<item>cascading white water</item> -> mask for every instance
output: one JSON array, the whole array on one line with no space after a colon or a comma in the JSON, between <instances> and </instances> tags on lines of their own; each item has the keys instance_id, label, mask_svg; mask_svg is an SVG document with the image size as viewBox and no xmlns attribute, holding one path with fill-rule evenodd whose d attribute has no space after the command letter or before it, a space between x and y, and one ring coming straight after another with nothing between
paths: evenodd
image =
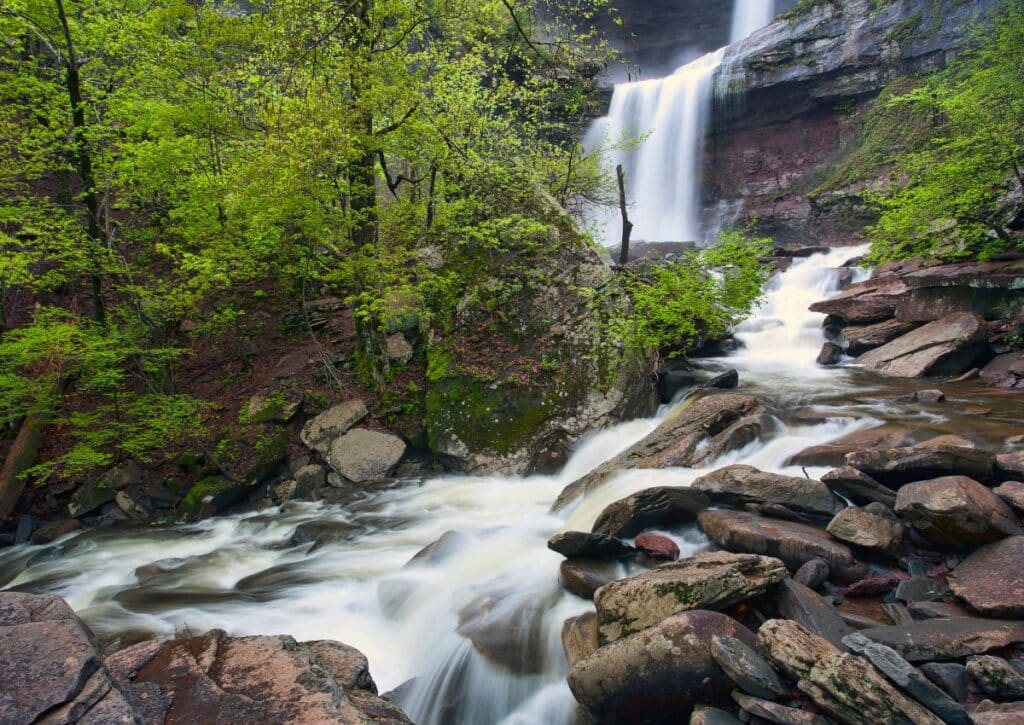
<instances>
[{"instance_id":1,"label":"cascading white water","mask_svg":"<svg viewBox=\"0 0 1024 725\"><path fill-rule=\"evenodd\" d=\"M701 238L700 209L700 189L703 140L710 108L715 73L722 61L724 49L708 54L680 68L668 77L616 85L607 116L595 122L583 142L589 152L625 143L609 153L611 168L621 163L625 175L634 239L649 241L696 241ZM608 244L614 244L621 236L615 212L605 210L598 213L595 221L602 227Z\"/></svg>"},{"instance_id":2,"label":"cascading white water","mask_svg":"<svg viewBox=\"0 0 1024 725\"><path fill-rule=\"evenodd\" d=\"M730 39L730 43L736 43L741 41L770 22L774 15L775 0L735 0Z\"/></svg>"},{"instance_id":3,"label":"cascading white water","mask_svg":"<svg viewBox=\"0 0 1024 725\"><path fill-rule=\"evenodd\" d=\"M588 530L603 506L627 494L654 485L687 485L709 468L622 472L560 516L549 514L549 506L564 486L654 430L661 418L632 421L597 433L583 443L559 475L522 478L449 476L366 495L347 507L297 502L259 513L220 518L189 526L89 532L46 546L22 546L0 553L0 585L61 594L101 635L129 640L220 627L232 634L290 634L301 640L331 638L363 649L382 692L416 677L396 700L421 725L496 723L512 725L573 723L575 704L565 682L566 667L558 635L563 621L593 606L562 591L556 578L561 558L546 548L546 540L558 530ZM749 347L727 363L740 367L743 386L777 403L783 389L766 363L772 352L815 355L824 337L807 326L814 317L790 297L806 300L829 286L829 268L856 250L801 260L779 277L767 303L742 335ZM774 438L731 453L710 467L741 461L768 470L785 470L783 462L795 452L873 423L868 417L858 421L836 420L819 426L781 427ZM297 526L312 523L347 533L318 547L288 543ZM819 389L832 392L844 373L833 371L816 383L795 375L789 383L806 399ZM693 526L669 532L687 555L708 544ZM434 555L407 566L413 554L448 531L458 531ZM761 333L792 344L762 344Z\"/></svg>"}]
</instances>

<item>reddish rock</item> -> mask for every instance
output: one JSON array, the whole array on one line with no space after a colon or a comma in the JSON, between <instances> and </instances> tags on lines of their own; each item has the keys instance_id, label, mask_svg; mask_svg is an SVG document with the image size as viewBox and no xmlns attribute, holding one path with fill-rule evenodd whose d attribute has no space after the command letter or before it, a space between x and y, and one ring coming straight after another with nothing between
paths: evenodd
<instances>
[{"instance_id":1,"label":"reddish rock","mask_svg":"<svg viewBox=\"0 0 1024 725\"><path fill-rule=\"evenodd\" d=\"M1024 536L1015 536L979 549L964 560L949 577L949 584L954 593L979 612L987 616L1011 618L1024 618Z\"/></svg>"},{"instance_id":2,"label":"reddish rock","mask_svg":"<svg viewBox=\"0 0 1024 725\"><path fill-rule=\"evenodd\" d=\"M636 548L642 552L656 559L662 559L672 561L678 560L680 552L678 546L670 539L661 535L650 533L646 533L637 537L635 541Z\"/></svg>"},{"instance_id":3,"label":"reddish rock","mask_svg":"<svg viewBox=\"0 0 1024 725\"><path fill-rule=\"evenodd\" d=\"M908 430L903 426L892 424L885 424L871 429L853 432L826 443L809 447L790 457L784 464L788 466L843 466L847 455L851 453L872 450L880 448L896 448L907 444L910 440Z\"/></svg>"},{"instance_id":4,"label":"reddish rock","mask_svg":"<svg viewBox=\"0 0 1024 725\"><path fill-rule=\"evenodd\" d=\"M987 327L984 320L975 313L956 313L930 323L878 348L873 349L857 358L857 363L871 369L896 377L952 376L964 372L987 344Z\"/></svg>"},{"instance_id":5,"label":"reddish rock","mask_svg":"<svg viewBox=\"0 0 1024 725\"><path fill-rule=\"evenodd\" d=\"M901 581L899 577L895 576L879 576L864 579L849 585L840 590L839 594L849 598L872 597L883 595L891 591L897 587Z\"/></svg>"},{"instance_id":6,"label":"reddish rock","mask_svg":"<svg viewBox=\"0 0 1024 725\"><path fill-rule=\"evenodd\" d=\"M964 476L949 476L941 478L909 484L900 489L897 496L896 511L934 543L951 547L960 548L989 543L1005 537L1024 533L1018 525L1016 517L1005 502L980 483Z\"/></svg>"}]
</instances>

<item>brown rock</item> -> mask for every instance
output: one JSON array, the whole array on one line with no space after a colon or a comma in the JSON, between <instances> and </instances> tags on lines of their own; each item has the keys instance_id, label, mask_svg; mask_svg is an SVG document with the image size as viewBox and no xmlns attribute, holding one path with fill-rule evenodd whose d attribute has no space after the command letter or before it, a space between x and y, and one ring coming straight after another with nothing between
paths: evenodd
<instances>
[{"instance_id":1,"label":"brown rock","mask_svg":"<svg viewBox=\"0 0 1024 725\"><path fill-rule=\"evenodd\" d=\"M676 467L691 467L713 460L726 452L743 446L759 438L768 422L767 412L755 397L732 393L721 393L692 398L679 405L654 432L622 453L566 487L551 508L557 511L598 486L614 473L626 469L654 469Z\"/></svg>"},{"instance_id":2,"label":"brown rock","mask_svg":"<svg viewBox=\"0 0 1024 725\"><path fill-rule=\"evenodd\" d=\"M882 346L911 331L917 326L913 323L903 322L893 319L866 326L853 326L844 328L842 332L841 343L845 352L852 356L860 355L872 349Z\"/></svg>"},{"instance_id":3,"label":"brown rock","mask_svg":"<svg viewBox=\"0 0 1024 725\"><path fill-rule=\"evenodd\" d=\"M939 660L954 660L1024 641L1024 622L986 619L971 617L958 617L946 619L933 619L915 623L863 629L862 634L895 650L909 662L925 662Z\"/></svg>"},{"instance_id":4,"label":"brown rock","mask_svg":"<svg viewBox=\"0 0 1024 725\"><path fill-rule=\"evenodd\" d=\"M822 482L811 479L764 472L751 466L738 464L722 468L698 478L691 484L694 489L703 492L715 503L737 506L766 503L782 505L795 510L813 514L831 516L843 506Z\"/></svg>"},{"instance_id":5,"label":"brown rock","mask_svg":"<svg viewBox=\"0 0 1024 725\"><path fill-rule=\"evenodd\" d=\"M817 364L824 366L832 366L837 364L843 359L843 351L840 346L832 342L825 342L816 360Z\"/></svg>"},{"instance_id":6,"label":"brown rock","mask_svg":"<svg viewBox=\"0 0 1024 725\"><path fill-rule=\"evenodd\" d=\"M871 429L853 432L828 443L812 446L792 456L786 461L784 465L803 466L843 466L849 453L895 447L905 445L909 439L908 430L902 426L891 424L885 424Z\"/></svg>"},{"instance_id":7,"label":"brown rock","mask_svg":"<svg viewBox=\"0 0 1024 725\"><path fill-rule=\"evenodd\" d=\"M678 560L680 552L679 548L672 540L665 536L651 533L646 533L639 536L635 539L636 548L641 552L654 559L673 561Z\"/></svg>"},{"instance_id":8,"label":"brown rock","mask_svg":"<svg viewBox=\"0 0 1024 725\"><path fill-rule=\"evenodd\" d=\"M850 466L843 466L827 473L822 476L821 481L835 493L848 499L856 504L881 503L891 508L895 505L896 497L896 492L876 481L866 474Z\"/></svg>"},{"instance_id":9,"label":"brown rock","mask_svg":"<svg viewBox=\"0 0 1024 725\"><path fill-rule=\"evenodd\" d=\"M848 508L838 513L828 525L827 530L834 537L849 544L889 553L896 551L902 544L904 532L903 527L894 515L885 516L860 508Z\"/></svg>"},{"instance_id":10,"label":"brown rock","mask_svg":"<svg viewBox=\"0 0 1024 725\"><path fill-rule=\"evenodd\" d=\"M732 694L733 699L744 711L750 715L768 722L784 725L830 725L828 720L811 712L788 707L763 699L751 696L735 690Z\"/></svg>"},{"instance_id":11,"label":"brown rock","mask_svg":"<svg viewBox=\"0 0 1024 725\"><path fill-rule=\"evenodd\" d=\"M720 609L760 594L786 577L787 573L781 561L767 557L719 552L696 555L682 561L662 565L641 574L609 583L598 590L594 598L599 618L601 641L607 643L647 628L680 612L699 609Z\"/></svg>"},{"instance_id":12,"label":"brown rock","mask_svg":"<svg viewBox=\"0 0 1024 725\"><path fill-rule=\"evenodd\" d=\"M987 326L981 317L973 313L959 312L930 323L860 356L856 361L867 368L898 377L950 376L962 374L986 345Z\"/></svg>"},{"instance_id":13,"label":"brown rock","mask_svg":"<svg viewBox=\"0 0 1024 725\"><path fill-rule=\"evenodd\" d=\"M835 608L820 595L794 580L784 580L778 588L775 601L781 615L799 624L814 634L831 642L838 647L844 637L851 631Z\"/></svg>"},{"instance_id":14,"label":"brown rock","mask_svg":"<svg viewBox=\"0 0 1024 725\"><path fill-rule=\"evenodd\" d=\"M597 614L593 612L588 612L582 615L567 619L563 624L561 632L561 639L566 659L570 667L574 665L592 654L599 648Z\"/></svg>"},{"instance_id":15,"label":"brown rock","mask_svg":"<svg viewBox=\"0 0 1024 725\"><path fill-rule=\"evenodd\" d=\"M622 576L621 569L616 563L601 559L584 558L563 559L559 569L559 583L568 592L585 599L593 599L595 592L600 588Z\"/></svg>"},{"instance_id":16,"label":"brown rock","mask_svg":"<svg viewBox=\"0 0 1024 725\"><path fill-rule=\"evenodd\" d=\"M1015 702L999 704L984 699L978 706L972 716L974 725L1020 725L1024 720L1024 702Z\"/></svg>"},{"instance_id":17,"label":"brown rock","mask_svg":"<svg viewBox=\"0 0 1024 725\"><path fill-rule=\"evenodd\" d=\"M704 511L698 518L701 529L722 548L732 551L761 554L780 558L793 571L808 561L818 558L827 562L833 575L840 580L853 581L863 577L867 568L857 559L849 548L831 538L826 532L808 525L765 518L747 513L724 511Z\"/></svg>"},{"instance_id":18,"label":"brown rock","mask_svg":"<svg viewBox=\"0 0 1024 725\"><path fill-rule=\"evenodd\" d=\"M571 531L557 533L548 540L548 548L568 558L580 557L613 558L620 558L628 556L635 552L635 548L614 537L602 534Z\"/></svg>"},{"instance_id":19,"label":"brown rock","mask_svg":"<svg viewBox=\"0 0 1024 725\"><path fill-rule=\"evenodd\" d=\"M1024 483L1017 481L1007 481L992 491L1019 512L1024 512Z\"/></svg>"},{"instance_id":20,"label":"brown rock","mask_svg":"<svg viewBox=\"0 0 1024 725\"><path fill-rule=\"evenodd\" d=\"M711 503L706 495L688 487L655 487L638 492L608 505L599 515L592 528L593 533L617 537L630 537L654 526L670 526L693 521L699 512L709 507Z\"/></svg>"},{"instance_id":21,"label":"brown rock","mask_svg":"<svg viewBox=\"0 0 1024 725\"><path fill-rule=\"evenodd\" d=\"M853 284L838 295L811 305L809 310L833 316L847 324L857 324L874 323L890 319L895 315L896 307L903 294L908 290L904 282L893 278L879 278Z\"/></svg>"},{"instance_id":22,"label":"brown rock","mask_svg":"<svg viewBox=\"0 0 1024 725\"><path fill-rule=\"evenodd\" d=\"M813 634L794 622L783 620L770 620L761 627L757 635L758 645L791 677L797 681L797 687L811 697L814 702L843 722L899 723L905 725L939 725L941 720L896 689L864 659L840 651L826 640Z\"/></svg>"},{"instance_id":23,"label":"brown rock","mask_svg":"<svg viewBox=\"0 0 1024 725\"><path fill-rule=\"evenodd\" d=\"M1011 352L998 355L985 366L979 373L980 378L987 384L994 387L1009 389L1019 389L1024 388L1024 355L1020 352Z\"/></svg>"},{"instance_id":24,"label":"brown rock","mask_svg":"<svg viewBox=\"0 0 1024 725\"><path fill-rule=\"evenodd\" d=\"M989 481L994 475L995 457L990 451L945 445L933 445L925 447L879 448L849 454L846 458L846 463L881 482L893 486L945 476L967 476L979 481Z\"/></svg>"},{"instance_id":25,"label":"brown rock","mask_svg":"<svg viewBox=\"0 0 1024 725\"><path fill-rule=\"evenodd\" d=\"M845 587L838 592L841 596L850 598L873 597L884 595L896 588L901 580L896 576L877 576L863 579L853 583Z\"/></svg>"},{"instance_id":26,"label":"brown rock","mask_svg":"<svg viewBox=\"0 0 1024 725\"><path fill-rule=\"evenodd\" d=\"M1003 454L996 457L996 467L997 471L1003 478L1003 480L1024 480L1024 451L1017 451L1012 453Z\"/></svg>"},{"instance_id":27,"label":"brown rock","mask_svg":"<svg viewBox=\"0 0 1024 725\"><path fill-rule=\"evenodd\" d=\"M1017 524L1015 515L1002 500L981 484L965 476L949 476L941 478L909 484L899 489L895 510L932 542L945 546L960 548L989 543L1004 537L1024 533Z\"/></svg>"},{"instance_id":28,"label":"brown rock","mask_svg":"<svg viewBox=\"0 0 1024 725\"><path fill-rule=\"evenodd\" d=\"M979 549L962 561L948 578L951 589L958 596L983 615L1006 618L1024 618L1024 536L1014 536Z\"/></svg>"}]
</instances>

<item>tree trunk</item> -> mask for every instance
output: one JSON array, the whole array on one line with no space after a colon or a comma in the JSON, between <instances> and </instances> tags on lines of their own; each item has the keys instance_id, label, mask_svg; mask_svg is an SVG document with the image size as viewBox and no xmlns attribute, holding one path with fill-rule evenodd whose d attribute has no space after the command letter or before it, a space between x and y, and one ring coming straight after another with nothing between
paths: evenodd
<instances>
[{"instance_id":1,"label":"tree trunk","mask_svg":"<svg viewBox=\"0 0 1024 725\"><path fill-rule=\"evenodd\" d=\"M616 172L618 185L620 212L622 220L622 232L621 247L619 261L619 266L624 266L628 263L629 255L630 238L633 226L628 217L625 187L625 179L622 164L616 166Z\"/></svg>"}]
</instances>

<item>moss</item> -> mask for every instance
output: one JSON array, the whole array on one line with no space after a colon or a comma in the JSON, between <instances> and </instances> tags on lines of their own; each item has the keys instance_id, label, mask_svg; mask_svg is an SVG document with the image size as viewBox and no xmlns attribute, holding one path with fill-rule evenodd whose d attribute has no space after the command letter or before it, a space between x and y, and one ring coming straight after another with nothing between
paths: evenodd
<instances>
[{"instance_id":1,"label":"moss","mask_svg":"<svg viewBox=\"0 0 1024 725\"><path fill-rule=\"evenodd\" d=\"M196 483L178 505L179 514L189 519L198 515L207 498L215 500L231 493L233 489L237 489L238 485L224 477L218 476L207 476Z\"/></svg>"}]
</instances>

